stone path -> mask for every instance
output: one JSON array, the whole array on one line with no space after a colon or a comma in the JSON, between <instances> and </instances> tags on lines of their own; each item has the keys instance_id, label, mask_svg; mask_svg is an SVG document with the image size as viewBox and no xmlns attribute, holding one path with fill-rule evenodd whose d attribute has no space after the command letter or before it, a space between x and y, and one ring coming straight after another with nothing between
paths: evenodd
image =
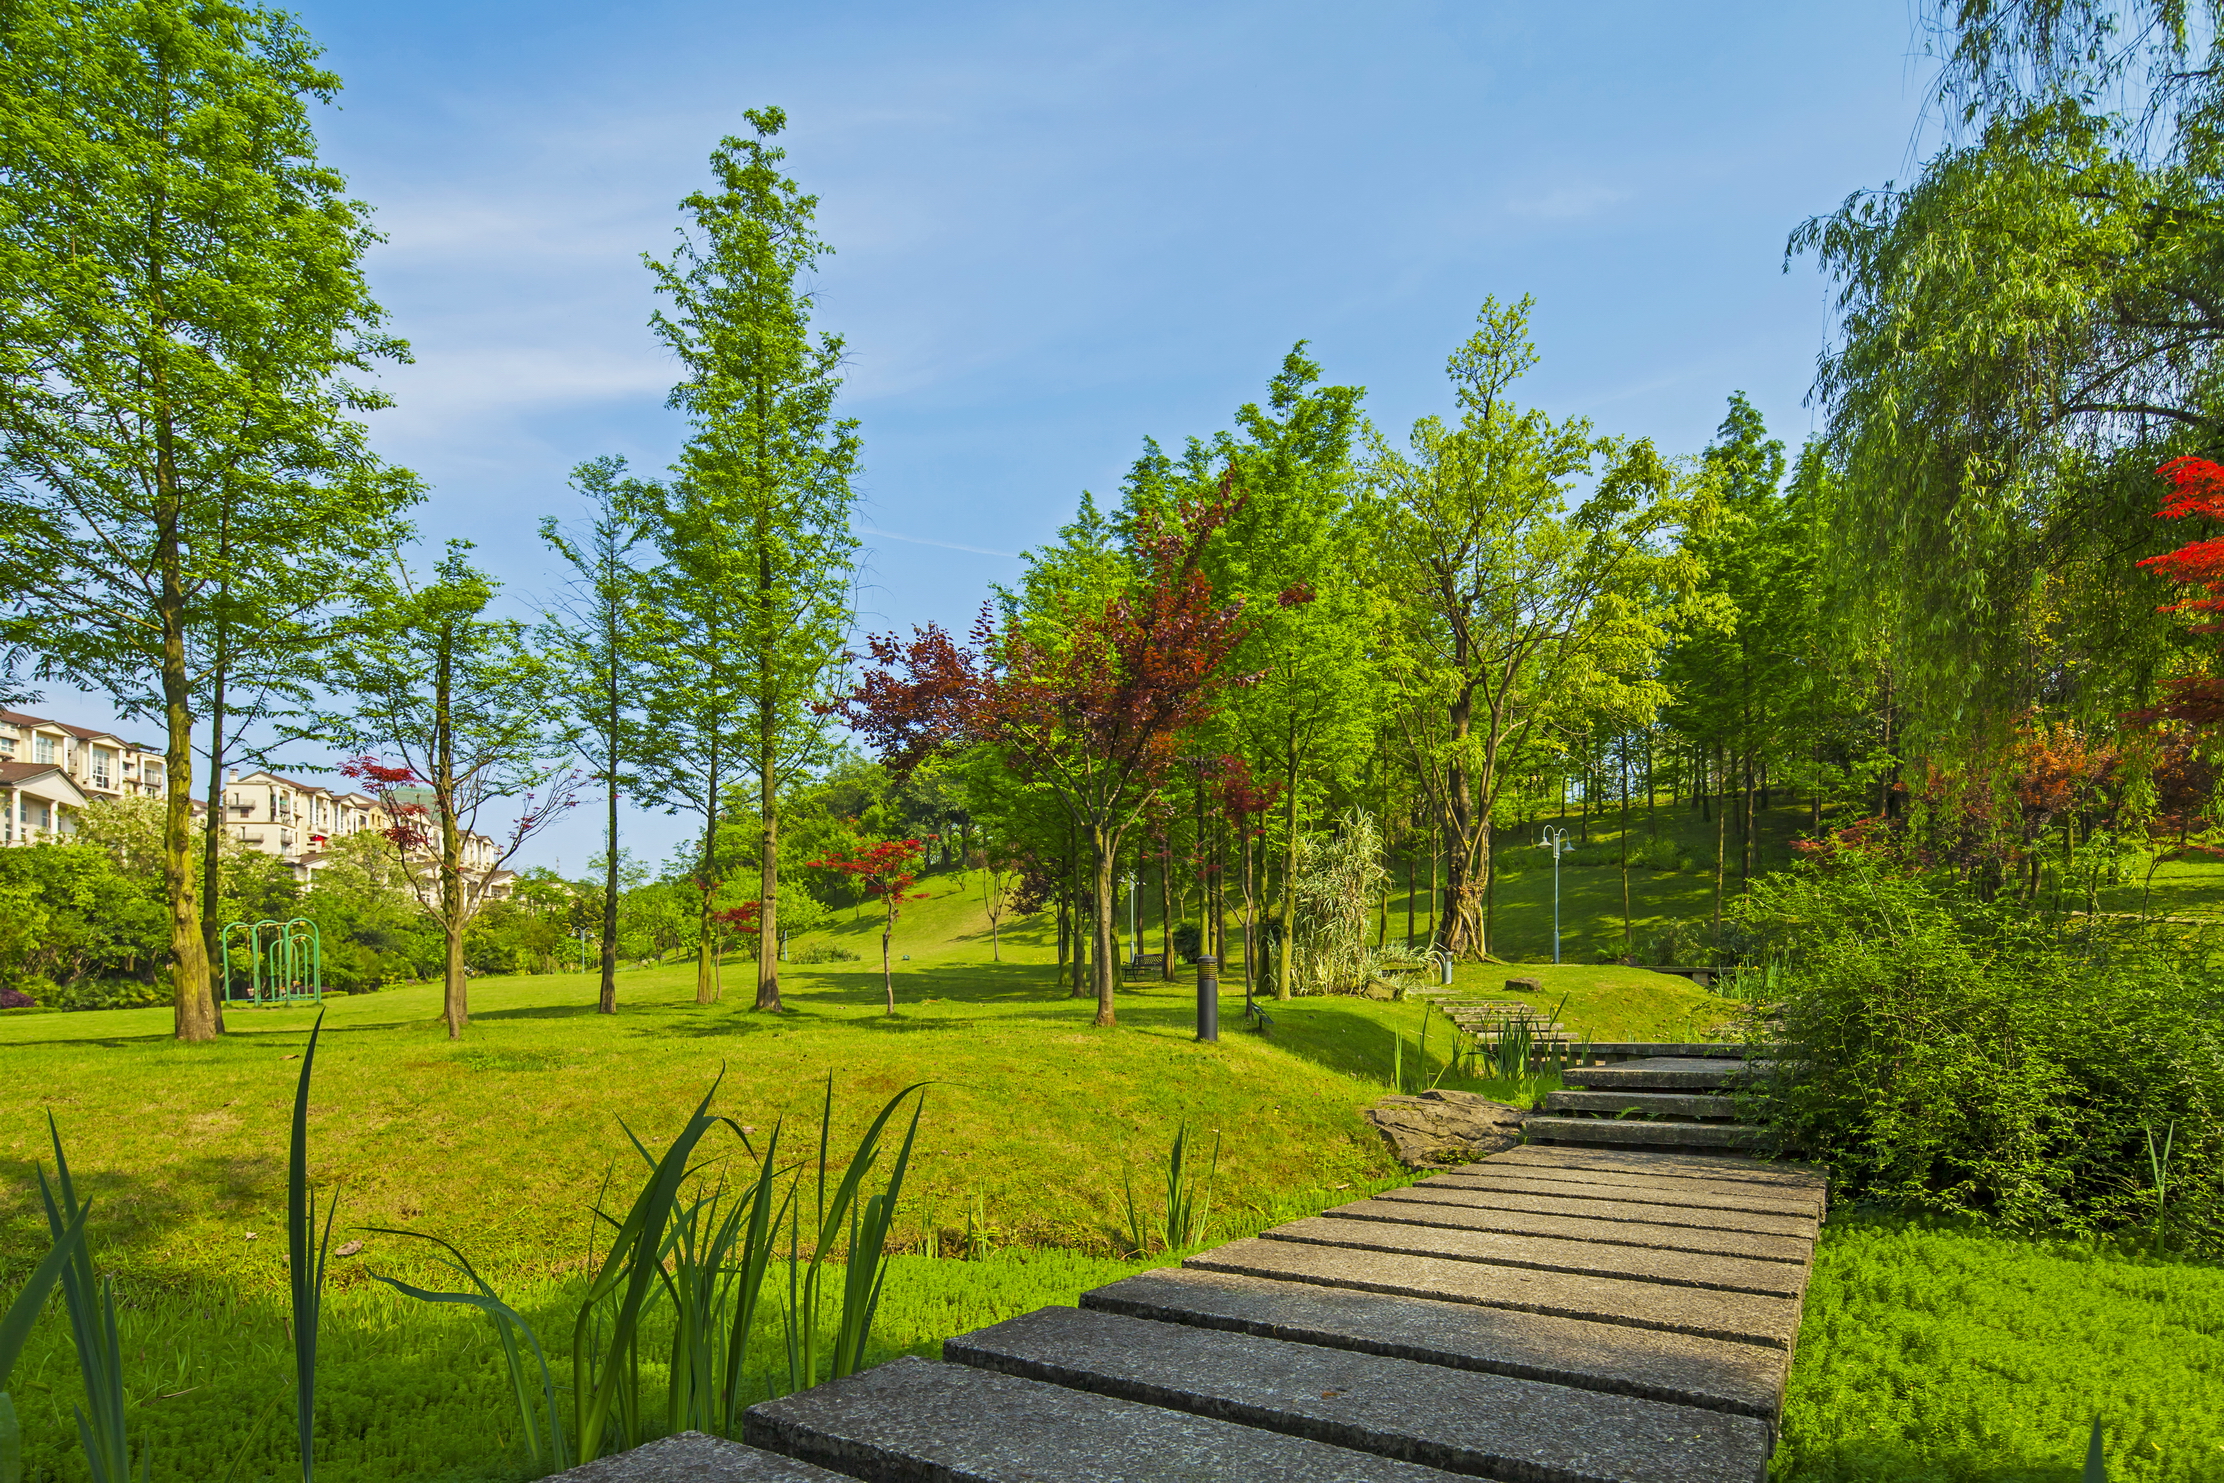
<instances>
[{"instance_id":1,"label":"stone path","mask_svg":"<svg viewBox=\"0 0 2224 1483\"><path fill-rule=\"evenodd\" d=\"M941 1362L909 1358L750 1409L744 1445L685 1437L564 1475L576 1483L853 1477L877 1480L1393 1480L1477 1476L1517 1483L1763 1483L1826 1190L1814 1170L1733 1155L1574 1144L1532 1144L1085 1293L1078 1308L1046 1308L946 1342Z\"/></svg>"}]
</instances>

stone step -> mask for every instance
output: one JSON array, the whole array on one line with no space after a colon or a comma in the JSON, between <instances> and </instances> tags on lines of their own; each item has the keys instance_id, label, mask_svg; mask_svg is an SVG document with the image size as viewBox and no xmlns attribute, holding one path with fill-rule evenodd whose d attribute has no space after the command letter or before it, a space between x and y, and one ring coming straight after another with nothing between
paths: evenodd
<instances>
[{"instance_id":1,"label":"stone step","mask_svg":"<svg viewBox=\"0 0 2224 1483\"><path fill-rule=\"evenodd\" d=\"M1440 1470L1255 1427L962 1365L904 1356L846 1378L754 1405L745 1415L746 1442L877 1483L1046 1483L1050 1480L1115 1480L1119 1483L1188 1483L1208 1479L1275 1479L1298 1483L1432 1483L1454 1476Z\"/></svg>"},{"instance_id":2,"label":"stone step","mask_svg":"<svg viewBox=\"0 0 2224 1483\"><path fill-rule=\"evenodd\" d=\"M1543 1110L1549 1113L1616 1115L1630 1113L1656 1118L1735 1120L1738 1112L1733 1097L1697 1093L1564 1090L1548 1093Z\"/></svg>"},{"instance_id":3,"label":"stone step","mask_svg":"<svg viewBox=\"0 0 2224 1483\"><path fill-rule=\"evenodd\" d=\"M1740 1123L1653 1121L1591 1117L1532 1116L1524 1120L1524 1135L1533 1143L1569 1143L1591 1145L1685 1148L1760 1149L1770 1146L1771 1138L1767 1128Z\"/></svg>"},{"instance_id":4,"label":"stone step","mask_svg":"<svg viewBox=\"0 0 2224 1483\"><path fill-rule=\"evenodd\" d=\"M1083 1308L1371 1353L1751 1416L1773 1426L1780 1410L1789 1357L1782 1350L1648 1329L1408 1296L1358 1291L1185 1267L1148 1271L1082 1295Z\"/></svg>"},{"instance_id":5,"label":"stone step","mask_svg":"<svg viewBox=\"0 0 2224 1483\"><path fill-rule=\"evenodd\" d=\"M1586 1168L1604 1171L1693 1177L1790 1187L1821 1192L1827 1188L1827 1177L1818 1167L1787 1161L1759 1161L1745 1156L1691 1155L1620 1150L1515 1148L1494 1156L1491 1163Z\"/></svg>"},{"instance_id":6,"label":"stone step","mask_svg":"<svg viewBox=\"0 0 2224 1483\"><path fill-rule=\"evenodd\" d=\"M1424 1184L1450 1188L1486 1188L1504 1192L1639 1202L1746 1212L1819 1216L1824 1206L1821 1192L1779 1187L1761 1187L1724 1180L1662 1176L1583 1168L1545 1168L1490 1160L1431 1176Z\"/></svg>"},{"instance_id":7,"label":"stone step","mask_svg":"<svg viewBox=\"0 0 2224 1483\"><path fill-rule=\"evenodd\" d=\"M1712 1057L1648 1057L1605 1066L1581 1066L1563 1072L1561 1078L1566 1085L1601 1090L1668 1091L1708 1090L1748 1083L1765 1077L1773 1067L1772 1062Z\"/></svg>"},{"instance_id":8,"label":"stone step","mask_svg":"<svg viewBox=\"0 0 2224 1483\"><path fill-rule=\"evenodd\" d=\"M1762 1483L1768 1450L1767 1428L1752 1418L1398 1358L1096 1311L1047 1307L944 1343L944 1359L1098 1395L1108 1395L1506 1483L1710 1483L1715 1480Z\"/></svg>"},{"instance_id":9,"label":"stone step","mask_svg":"<svg viewBox=\"0 0 2224 1483\"><path fill-rule=\"evenodd\" d=\"M1636 1327L1788 1350L1796 1338L1801 1304L1795 1299L1662 1284L1649 1281L1518 1268L1428 1255L1250 1238L1187 1258L1184 1267L1372 1292L1416 1297Z\"/></svg>"},{"instance_id":10,"label":"stone step","mask_svg":"<svg viewBox=\"0 0 2224 1483\"><path fill-rule=\"evenodd\" d=\"M1628 1223L1706 1231L1742 1232L1796 1239L1812 1244L1817 1235L1819 1222L1813 1216L1768 1214L1712 1208L1646 1204L1613 1200L1570 1199L1473 1187L1453 1187L1426 1183L1382 1191L1376 1199L1543 1217L1564 1217L1585 1222Z\"/></svg>"},{"instance_id":11,"label":"stone step","mask_svg":"<svg viewBox=\"0 0 2224 1483\"><path fill-rule=\"evenodd\" d=\"M1716 1059L1741 1060L1748 1059L1753 1048L1742 1044L1707 1042L1692 1043L1616 1042L1594 1041L1587 1048L1593 1055L1620 1060L1665 1058L1684 1059Z\"/></svg>"},{"instance_id":12,"label":"stone step","mask_svg":"<svg viewBox=\"0 0 2224 1483\"><path fill-rule=\"evenodd\" d=\"M1324 1210L1323 1217L1442 1227L1603 1244L1741 1257L1802 1265L1813 1259L1813 1238L1635 1221L1511 1211L1437 1201L1377 1197Z\"/></svg>"},{"instance_id":13,"label":"stone step","mask_svg":"<svg viewBox=\"0 0 2224 1483\"><path fill-rule=\"evenodd\" d=\"M683 1432L549 1476L543 1483L703 1483L847 1483L846 1476L791 1458L699 1432Z\"/></svg>"},{"instance_id":14,"label":"stone step","mask_svg":"<svg viewBox=\"0 0 2224 1483\"><path fill-rule=\"evenodd\" d=\"M1718 1291L1795 1298L1803 1292L1808 1270L1801 1264L1655 1248L1627 1246L1441 1226L1316 1216L1285 1223L1262 1232L1260 1239L1338 1247L1352 1250L1413 1254L1540 1271L1617 1278Z\"/></svg>"}]
</instances>

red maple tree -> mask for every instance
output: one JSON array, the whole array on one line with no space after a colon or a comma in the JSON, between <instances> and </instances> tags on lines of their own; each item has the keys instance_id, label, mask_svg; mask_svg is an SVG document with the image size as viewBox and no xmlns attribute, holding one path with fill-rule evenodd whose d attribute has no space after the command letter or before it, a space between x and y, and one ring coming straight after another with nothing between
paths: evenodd
<instances>
[{"instance_id":1,"label":"red maple tree","mask_svg":"<svg viewBox=\"0 0 2224 1483\"><path fill-rule=\"evenodd\" d=\"M909 893L925 855L925 845L918 839L884 841L860 846L806 862L809 867L837 872L848 877L868 895L883 902L887 913L881 940L887 1014L895 1014L889 951L893 932L903 902L925 898L928 893Z\"/></svg>"},{"instance_id":2,"label":"red maple tree","mask_svg":"<svg viewBox=\"0 0 2224 1483\"><path fill-rule=\"evenodd\" d=\"M1213 685L1251 682L1222 672L1248 629L1239 603L1220 602L1200 564L1207 543L1241 506L1230 471L1214 497L1187 500L1165 516L1147 516L1132 533L1137 572L1128 588L1105 602L1071 601L1045 621L997 628L985 606L965 646L936 624L914 630L911 640L879 634L868 640L872 667L838 709L900 776L947 747L985 743L998 749L1010 767L1058 797L1085 843L1092 867L1097 1026L1112 1026L1117 979L1114 872L1124 834L1159 793L1177 757L1178 738L1216 712Z\"/></svg>"},{"instance_id":3,"label":"red maple tree","mask_svg":"<svg viewBox=\"0 0 2224 1483\"><path fill-rule=\"evenodd\" d=\"M2157 610L2193 617L2188 631L2208 636L2224 632L2224 565L2224 536L2212 536L2136 563L2177 585L2186 594L2178 601L2160 605ZM2173 485L2164 498L2156 518L2224 520L2224 464L2188 455L2168 462L2156 471ZM2204 729L2224 722L2224 678L2206 674L2175 677L2165 681L2163 698L2154 706L2132 714L2130 720L2179 721Z\"/></svg>"}]
</instances>

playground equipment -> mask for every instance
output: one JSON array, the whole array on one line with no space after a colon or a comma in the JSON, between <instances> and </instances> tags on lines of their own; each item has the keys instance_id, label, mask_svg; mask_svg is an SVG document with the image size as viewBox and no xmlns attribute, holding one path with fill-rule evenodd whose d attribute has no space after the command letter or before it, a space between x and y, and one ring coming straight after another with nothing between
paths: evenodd
<instances>
[{"instance_id":1,"label":"playground equipment","mask_svg":"<svg viewBox=\"0 0 2224 1483\"><path fill-rule=\"evenodd\" d=\"M304 917L283 921L268 919L251 924L242 921L226 924L220 933L224 1002L264 1005L309 1001L321 1002L321 937L315 923ZM235 974L234 931L243 934L243 954Z\"/></svg>"}]
</instances>

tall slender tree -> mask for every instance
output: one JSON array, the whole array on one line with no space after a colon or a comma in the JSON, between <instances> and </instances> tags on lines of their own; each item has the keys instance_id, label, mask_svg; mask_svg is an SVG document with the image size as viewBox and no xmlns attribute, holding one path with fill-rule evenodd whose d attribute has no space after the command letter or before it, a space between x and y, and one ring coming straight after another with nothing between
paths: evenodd
<instances>
[{"instance_id":1,"label":"tall slender tree","mask_svg":"<svg viewBox=\"0 0 2224 1483\"><path fill-rule=\"evenodd\" d=\"M453 541L429 581L415 581L397 565L394 581L336 664L334 678L356 701L352 714L335 719L333 732L361 754L342 769L377 795L389 819L387 834L424 909L439 925L444 939L444 1016L450 1039L460 1038L469 1016L463 946L466 932L518 850L572 806L579 778L566 759L574 738L561 715L557 679L547 662L527 647L522 623L488 616L496 586L468 560L469 543ZM502 827L487 816L496 808L517 810L499 842L484 830Z\"/></svg>"},{"instance_id":2,"label":"tall slender tree","mask_svg":"<svg viewBox=\"0 0 2224 1483\"><path fill-rule=\"evenodd\" d=\"M206 702L211 654L257 650L262 626L291 611L315 628L318 593L344 594L345 577L390 543L415 483L371 457L354 415L384 403L345 377L406 349L386 335L359 268L374 235L337 174L318 164L307 102L329 99L339 86L304 33L283 13L211 0L29 0L0 9L0 461L8 496L0 524L1 637L34 675L102 688L124 714L158 720L166 733L164 886L169 908L177 1037L202 1041L222 1031L211 987L194 850L192 733ZM233 627L225 645L203 643L220 588Z\"/></svg>"},{"instance_id":3,"label":"tall slender tree","mask_svg":"<svg viewBox=\"0 0 2224 1483\"><path fill-rule=\"evenodd\" d=\"M670 258L647 260L669 305L652 324L687 372L670 397L694 430L660 509L672 627L693 629L693 642L669 648L650 672L658 727L679 727L682 743L646 772L652 791L700 807L706 819L703 933L697 999L712 994L711 900L718 886L716 839L726 777L753 784L748 810L756 832L760 899L756 1008L779 1011L779 826L783 788L830 755L826 717L852 625L851 574L856 544L849 525L859 448L856 424L834 415L843 341L810 328L813 299L804 282L829 249L813 229L816 201L777 169L786 154L769 143L786 127L782 109L748 110L755 138L726 138L710 158L718 187L681 203L690 220Z\"/></svg>"},{"instance_id":4,"label":"tall slender tree","mask_svg":"<svg viewBox=\"0 0 2224 1483\"><path fill-rule=\"evenodd\" d=\"M604 890L600 908L599 1013L615 1013L620 862L619 827L621 793L632 787L631 764L640 740L636 691L643 662L639 616L647 594L645 576L634 556L645 540L653 490L645 483L626 477L623 458L607 457L581 464L573 471L572 486L589 504L589 517L579 529L568 530L552 516L542 519L541 538L568 566L567 592L541 627L542 648L558 658L565 696L577 725L574 741L604 800Z\"/></svg>"}]
</instances>

